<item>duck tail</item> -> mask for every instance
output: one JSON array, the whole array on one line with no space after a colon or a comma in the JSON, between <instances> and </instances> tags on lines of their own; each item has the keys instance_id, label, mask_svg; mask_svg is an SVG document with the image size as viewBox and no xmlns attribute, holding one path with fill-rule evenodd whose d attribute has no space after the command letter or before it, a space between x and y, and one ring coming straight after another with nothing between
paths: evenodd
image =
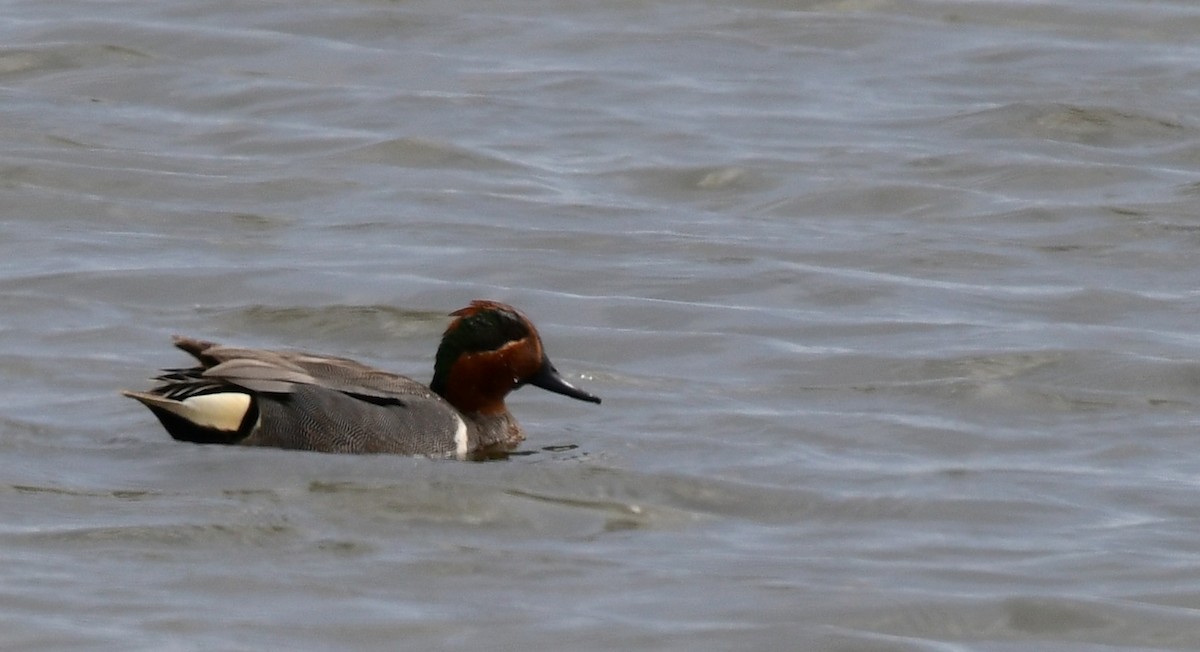
<instances>
[{"instance_id":1,"label":"duck tail","mask_svg":"<svg viewBox=\"0 0 1200 652\"><path fill-rule=\"evenodd\" d=\"M236 443L247 436L257 425L259 416L257 400L249 393L232 389L224 391L205 393L178 398L172 398L149 392L121 391L123 395L138 401L147 407L158 419L171 436L177 440L205 444L229 444Z\"/></svg>"}]
</instances>

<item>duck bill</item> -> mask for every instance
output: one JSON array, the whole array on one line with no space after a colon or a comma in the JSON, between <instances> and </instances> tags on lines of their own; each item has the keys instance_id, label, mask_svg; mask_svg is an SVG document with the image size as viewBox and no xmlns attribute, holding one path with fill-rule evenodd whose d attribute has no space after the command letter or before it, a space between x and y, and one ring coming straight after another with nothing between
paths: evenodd
<instances>
[{"instance_id":1,"label":"duck bill","mask_svg":"<svg viewBox=\"0 0 1200 652\"><path fill-rule=\"evenodd\" d=\"M548 358L544 356L540 370L525 382L549 391L580 400L600 404L602 399L590 393L576 387L562 378Z\"/></svg>"}]
</instances>

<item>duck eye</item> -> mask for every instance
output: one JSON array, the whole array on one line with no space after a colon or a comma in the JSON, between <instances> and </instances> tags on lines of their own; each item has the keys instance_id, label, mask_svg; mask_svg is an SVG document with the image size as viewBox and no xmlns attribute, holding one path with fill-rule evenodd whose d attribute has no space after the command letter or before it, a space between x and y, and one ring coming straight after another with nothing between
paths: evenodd
<instances>
[{"instance_id":1,"label":"duck eye","mask_svg":"<svg viewBox=\"0 0 1200 652\"><path fill-rule=\"evenodd\" d=\"M489 311L474 315L464 320L460 329L463 333L465 349L472 351L489 351L498 349L510 342L519 340L529 336L529 330L521 320L514 315L504 313L500 311Z\"/></svg>"}]
</instances>

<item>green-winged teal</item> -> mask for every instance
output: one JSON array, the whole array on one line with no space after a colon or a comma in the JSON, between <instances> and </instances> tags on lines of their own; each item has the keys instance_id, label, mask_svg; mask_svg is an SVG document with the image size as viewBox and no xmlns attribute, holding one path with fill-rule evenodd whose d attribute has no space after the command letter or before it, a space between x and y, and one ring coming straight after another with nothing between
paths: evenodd
<instances>
[{"instance_id":1,"label":"green-winged teal","mask_svg":"<svg viewBox=\"0 0 1200 652\"><path fill-rule=\"evenodd\" d=\"M434 375L430 386L344 358L295 352L239 348L178 336L174 345L198 359L198 367L166 370L155 379L161 383L147 392L122 392L148 406L173 438L188 442L251 445L341 453L379 453L467 457L475 453L513 449L525 436L503 401L512 390L528 384L584 401L599 403L601 399L564 381L548 359L538 332L528 318L510 306L497 302L478 300L453 313L436 355Z\"/></svg>"}]
</instances>

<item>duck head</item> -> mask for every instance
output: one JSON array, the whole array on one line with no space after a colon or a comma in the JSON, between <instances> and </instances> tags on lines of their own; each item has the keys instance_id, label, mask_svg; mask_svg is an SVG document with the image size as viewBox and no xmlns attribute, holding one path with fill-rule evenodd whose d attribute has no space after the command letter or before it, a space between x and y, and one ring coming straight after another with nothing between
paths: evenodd
<instances>
[{"instance_id":1,"label":"duck head","mask_svg":"<svg viewBox=\"0 0 1200 652\"><path fill-rule=\"evenodd\" d=\"M434 377L429 387L465 415L473 414L494 415L505 413L504 398L512 391L528 384L573 398L599 404L601 399L571 384L561 377L545 353L539 334L528 318L511 306L493 301L475 300L466 307L449 314L455 318L446 329L436 355Z\"/></svg>"}]
</instances>

